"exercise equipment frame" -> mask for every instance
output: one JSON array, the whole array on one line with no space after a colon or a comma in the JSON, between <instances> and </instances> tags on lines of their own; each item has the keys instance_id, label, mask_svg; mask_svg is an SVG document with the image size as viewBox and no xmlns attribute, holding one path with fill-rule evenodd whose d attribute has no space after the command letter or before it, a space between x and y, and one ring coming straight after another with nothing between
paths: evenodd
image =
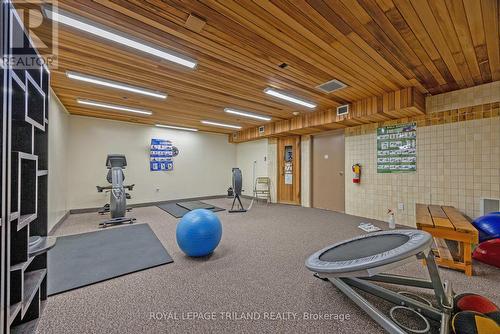
<instances>
[{"instance_id":1,"label":"exercise equipment frame","mask_svg":"<svg viewBox=\"0 0 500 334\"><path fill-rule=\"evenodd\" d=\"M394 308L404 308L414 312L428 319L440 322L440 334L450 334L450 325L453 309L453 299L454 293L450 282L441 280L434 255L430 248L430 243L426 244L424 249L419 251L417 247L412 251L418 251L416 254L402 254L395 262L387 262L387 257L371 267L361 267L357 270L341 272L341 268L336 272L327 272L327 268L323 271L314 273L315 277L331 283L349 298L390 334L423 333L422 330L408 328L397 321L392 315ZM403 294L393 291L375 284L376 282L395 285L420 288L432 290L437 300L437 308ZM430 279L424 279L384 273L389 270L400 266L414 260L414 256L425 263ZM391 309L391 317L385 314L357 292L355 288L397 305ZM314 256L343 243L339 243L324 249L311 256L306 263L308 268L314 272L315 266L319 269L321 265L319 258ZM389 232L377 232L377 234L386 234ZM430 327L427 319L426 326ZM351 268L358 265L354 264ZM370 235L360 237L369 237Z\"/></svg>"}]
</instances>

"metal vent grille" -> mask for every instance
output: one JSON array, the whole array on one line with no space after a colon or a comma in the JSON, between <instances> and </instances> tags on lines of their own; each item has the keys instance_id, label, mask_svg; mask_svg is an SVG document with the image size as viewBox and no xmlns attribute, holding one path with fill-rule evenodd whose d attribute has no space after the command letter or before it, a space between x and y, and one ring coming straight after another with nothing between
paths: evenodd
<instances>
[{"instance_id":1,"label":"metal vent grille","mask_svg":"<svg viewBox=\"0 0 500 334\"><path fill-rule=\"evenodd\" d=\"M332 80L327 82L320 85L316 87L317 89L322 91L326 93L331 93L337 90L347 87L347 85L340 81L335 79Z\"/></svg>"},{"instance_id":2,"label":"metal vent grille","mask_svg":"<svg viewBox=\"0 0 500 334\"><path fill-rule=\"evenodd\" d=\"M340 116L345 115L349 113L349 105L347 104L348 105L344 105L337 107L337 115Z\"/></svg>"}]
</instances>

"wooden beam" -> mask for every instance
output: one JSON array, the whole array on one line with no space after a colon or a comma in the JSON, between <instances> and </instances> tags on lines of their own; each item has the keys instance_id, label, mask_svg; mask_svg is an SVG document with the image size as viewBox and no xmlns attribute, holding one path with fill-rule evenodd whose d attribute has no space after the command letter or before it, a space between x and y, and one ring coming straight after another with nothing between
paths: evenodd
<instances>
[{"instance_id":1,"label":"wooden beam","mask_svg":"<svg viewBox=\"0 0 500 334\"><path fill-rule=\"evenodd\" d=\"M308 113L288 119L277 121L264 125L264 131L259 133L259 127L248 128L234 133L229 136L229 141L235 143L255 140L263 138L283 136L294 134L306 135L330 130L395 119L425 114L425 96L414 87L410 87L376 96L368 97L351 103L349 114L339 117L333 109L311 113Z\"/></svg>"}]
</instances>

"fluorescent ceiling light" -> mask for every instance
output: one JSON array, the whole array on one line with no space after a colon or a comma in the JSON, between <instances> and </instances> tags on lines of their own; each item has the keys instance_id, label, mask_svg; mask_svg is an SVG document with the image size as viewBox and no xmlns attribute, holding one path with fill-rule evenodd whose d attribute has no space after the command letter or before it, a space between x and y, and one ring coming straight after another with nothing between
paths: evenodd
<instances>
[{"instance_id":1,"label":"fluorescent ceiling light","mask_svg":"<svg viewBox=\"0 0 500 334\"><path fill-rule=\"evenodd\" d=\"M67 71L66 74L68 78L108 87L118 89L149 96L163 99L167 99L167 94L139 87L126 84L97 77L70 71Z\"/></svg>"},{"instance_id":2,"label":"fluorescent ceiling light","mask_svg":"<svg viewBox=\"0 0 500 334\"><path fill-rule=\"evenodd\" d=\"M208 125L210 125L214 126L230 128L235 129L241 129L241 126L233 125L222 123L215 122L202 120L201 123Z\"/></svg>"},{"instance_id":3,"label":"fluorescent ceiling light","mask_svg":"<svg viewBox=\"0 0 500 334\"><path fill-rule=\"evenodd\" d=\"M224 110L226 113L238 115L242 116L256 119L266 121L270 121L272 118L268 116L265 116L248 112L244 111L237 110L229 108L225 108Z\"/></svg>"},{"instance_id":4,"label":"fluorescent ceiling light","mask_svg":"<svg viewBox=\"0 0 500 334\"><path fill-rule=\"evenodd\" d=\"M132 108L123 106L110 104L101 102L93 101L91 100L77 99L77 103L85 105L92 106L108 109L123 111L142 114L148 115L152 115L152 112L150 111L139 109Z\"/></svg>"},{"instance_id":5,"label":"fluorescent ceiling light","mask_svg":"<svg viewBox=\"0 0 500 334\"><path fill-rule=\"evenodd\" d=\"M315 103L305 100L299 98L276 90L272 88L266 88L264 91L265 93L281 99L307 107L312 109L316 107L317 106Z\"/></svg>"},{"instance_id":6,"label":"fluorescent ceiling light","mask_svg":"<svg viewBox=\"0 0 500 334\"><path fill-rule=\"evenodd\" d=\"M167 125L159 124L155 124L156 127L167 128L171 129L187 131L191 131L195 132L199 130L198 129L192 128L181 127L177 126Z\"/></svg>"},{"instance_id":7,"label":"fluorescent ceiling light","mask_svg":"<svg viewBox=\"0 0 500 334\"><path fill-rule=\"evenodd\" d=\"M132 37L127 37L121 32L78 16L59 9L54 10L52 6L44 6L43 11L46 17L61 24L67 25L80 30L123 45L158 57L190 68L195 68L197 64L196 60L190 58L173 51L154 46L149 45L144 42L137 41Z\"/></svg>"}]
</instances>

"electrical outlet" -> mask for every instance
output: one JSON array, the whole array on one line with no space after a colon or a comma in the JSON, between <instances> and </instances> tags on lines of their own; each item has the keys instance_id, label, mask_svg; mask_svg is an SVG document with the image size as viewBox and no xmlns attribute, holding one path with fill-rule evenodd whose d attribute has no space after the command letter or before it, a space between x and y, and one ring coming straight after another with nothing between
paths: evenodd
<instances>
[{"instance_id":1,"label":"electrical outlet","mask_svg":"<svg viewBox=\"0 0 500 334\"><path fill-rule=\"evenodd\" d=\"M398 208L400 211L404 211L404 204L405 203L401 202L399 203L398 204Z\"/></svg>"}]
</instances>

